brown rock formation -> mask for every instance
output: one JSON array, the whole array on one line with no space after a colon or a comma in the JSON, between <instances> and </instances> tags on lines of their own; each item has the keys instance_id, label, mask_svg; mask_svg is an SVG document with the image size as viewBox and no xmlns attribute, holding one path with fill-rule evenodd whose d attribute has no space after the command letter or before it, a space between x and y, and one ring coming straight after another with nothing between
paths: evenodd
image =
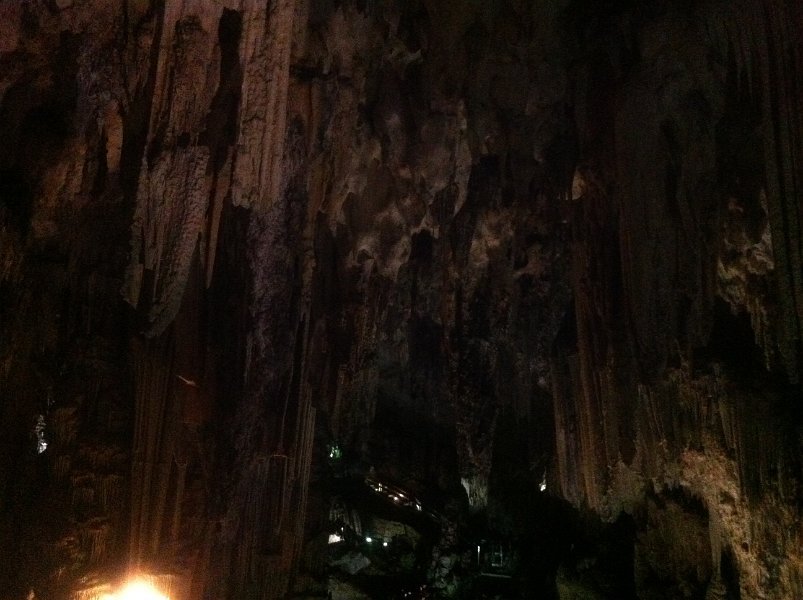
<instances>
[{"instance_id":1,"label":"brown rock formation","mask_svg":"<svg viewBox=\"0 0 803 600\"><path fill-rule=\"evenodd\" d=\"M803 11L793 0L762 0L624 3L439 0L124 0L33 0L0 4L0 317L0 392L3 396L0 482L0 597L96 598L129 570L149 572L175 598L285 598L325 594L331 484L326 447L342 449L348 476L384 478L427 500L426 514L441 525L432 539L432 589L454 597L468 580L479 520L518 550L517 597L556 597L581 587L590 598L803 598L800 375L803 292L800 217Z\"/></svg>"}]
</instances>

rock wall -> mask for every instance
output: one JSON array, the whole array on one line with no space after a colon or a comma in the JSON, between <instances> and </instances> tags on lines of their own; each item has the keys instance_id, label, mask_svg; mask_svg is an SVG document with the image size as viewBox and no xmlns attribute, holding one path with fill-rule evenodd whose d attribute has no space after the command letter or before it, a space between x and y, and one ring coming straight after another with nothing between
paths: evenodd
<instances>
[{"instance_id":1,"label":"rock wall","mask_svg":"<svg viewBox=\"0 0 803 600\"><path fill-rule=\"evenodd\" d=\"M580 69L577 89L582 152L576 172L572 241L572 275L576 313L556 345L553 360L558 474L564 496L611 519L628 512L645 524L646 530L636 543L642 557L654 552L666 524L652 523L654 502L679 492L699 502L699 511L684 509L684 520L705 514L711 542L700 546L711 555L712 573L697 582L705 597L788 598L800 596L799 519L787 508L798 504L800 476L799 341L793 282L799 267L788 268L796 234L771 214L797 215L800 199L795 186L800 130L779 112L799 105L799 96L781 80L799 68L799 42L785 36L801 22L797 6L769 3L762 6L706 4L647 15L628 10L593 21L579 14L577 24L589 42L589 63ZM661 597L654 580L692 582L690 575L668 574L667 557L659 558L637 588L638 597ZM738 578L723 575L723 559Z\"/></svg>"}]
</instances>

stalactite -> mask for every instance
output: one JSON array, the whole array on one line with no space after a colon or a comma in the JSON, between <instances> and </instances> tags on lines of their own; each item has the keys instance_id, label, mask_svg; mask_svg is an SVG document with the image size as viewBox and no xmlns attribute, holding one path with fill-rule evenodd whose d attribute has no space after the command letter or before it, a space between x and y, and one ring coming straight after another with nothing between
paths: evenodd
<instances>
[{"instance_id":1,"label":"stalactite","mask_svg":"<svg viewBox=\"0 0 803 600\"><path fill-rule=\"evenodd\" d=\"M153 555L157 554L161 544L171 479L174 469L174 458L179 431L181 407L177 398L177 388L181 385L180 380L174 378L172 387L167 391L167 406L161 418L161 425L162 429L158 443L159 453L157 459L158 463L158 478L153 497L154 506L152 519L150 525L150 551Z\"/></svg>"},{"instance_id":2,"label":"stalactite","mask_svg":"<svg viewBox=\"0 0 803 600\"><path fill-rule=\"evenodd\" d=\"M145 312L144 333L149 336L160 335L175 317L180 307L192 260L201 235L208 235L216 239L221 201L216 201L211 225L206 222L212 179L209 175L209 147L198 144L218 85L219 57L212 32L218 18L217 11L170 0L163 7L161 37L155 46L154 86L146 150L141 163L131 241L131 261L127 269L124 295L129 303ZM207 252L202 259L214 256Z\"/></svg>"},{"instance_id":3,"label":"stalactite","mask_svg":"<svg viewBox=\"0 0 803 600\"><path fill-rule=\"evenodd\" d=\"M241 44L244 66L243 90L241 96L237 158L232 184L232 199L235 204L265 210L282 196L282 164L286 126L290 61L298 0L281 0L273 5L250 0L245 5L243 38Z\"/></svg>"},{"instance_id":4,"label":"stalactite","mask_svg":"<svg viewBox=\"0 0 803 600\"><path fill-rule=\"evenodd\" d=\"M209 156L207 148L196 147L185 149L177 149L166 156L161 156L153 167L143 164L132 237L132 262L127 277L129 285L126 295L128 301L134 306L145 305L148 309L147 335L152 336L161 333L174 318L179 310L192 259L204 221L208 198L206 173Z\"/></svg>"},{"instance_id":5,"label":"stalactite","mask_svg":"<svg viewBox=\"0 0 803 600\"><path fill-rule=\"evenodd\" d=\"M226 162L221 169L220 174L215 186L211 209L211 217L208 224L208 230L205 237L206 249L206 274L205 281L207 289L211 284L214 271L222 213L226 195L229 193L231 181L231 157L227 154Z\"/></svg>"},{"instance_id":6,"label":"stalactite","mask_svg":"<svg viewBox=\"0 0 803 600\"><path fill-rule=\"evenodd\" d=\"M234 552L232 570L232 587L230 593L241 596L250 593L255 573L257 556L266 526L266 521L270 516L267 511L267 506L265 490L267 485L268 463L266 455L257 458L245 475L241 484L242 494L242 507L243 511L238 518L237 544Z\"/></svg>"},{"instance_id":7,"label":"stalactite","mask_svg":"<svg viewBox=\"0 0 803 600\"><path fill-rule=\"evenodd\" d=\"M801 152L800 93L800 6L784 0L703 3L692 8L705 35L693 41L677 30L676 13L664 13L639 32L639 58L618 81L608 82L617 101L617 117L610 131L589 133L597 144L611 137L617 167L607 175L616 185L588 189L587 180L572 207L574 318L570 339L556 341L552 364L558 471L562 492L574 505L591 507L612 520L627 506L637 506L646 489L673 485L699 497L708 509L711 556L717 572L724 553L732 553L742 597L791 597L802 567L794 543L773 541L793 519L780 507L799 494L792 473L801 464L783 448L796 447L795 436L772 410L785 410L791 392L753 364L759 382L747 392L741 382L742 357L732 358L716 347L722 343L716 294L727 301L735 313L746 312L769 373L781 364L790 382L797 381L801 357L801 312L803 288L799 185ZM761 132L748 134L764 149L737 159L765 171L758 181L739 180L722 191L715 175L726 163L729 150L712 134L716 125L744 129L748 124ZM734 592L715 578L707 591L711 599ZM630 439L636 446L631 462L620 460ZM589 146L589 164L610 164ZM673 61L684 62L682 75L665 67ZM722 61L717 66L703 58L713 51ZM734 108L730 94L752 104ZM721 194L732 195L725 211ZM770 224L762 228L762 211Z\"/></svg>"},{"instance_id":8,"label":"stalactite","mask_svg":"<svg viewBox=\"0 0 803 600\"><path fill-rule=\"evenodd\" d=\"M144 559L153 547L154 537L160 534L154 531L154 511L164 500L167 490L160 486L159 474L164 446L171 441L163 438L165 425L171 428L169 404L174 384L171 367L171 347L163 340L142 343L136 350L137 366L137 385L136 396L131 495L132 504L131 513L132 522L130 538L130 558L135 564Z\"/></svg>"},{"instance_id":9,"label":"stalactite","mask_svg":"<svg viewBox=\"0 0 803 600\"><path fill-rule=\"evenodd\" d=\"M313 453L316 417L316 409L311 406L311 395L309 391L305 395L303 423L301 430L299 447L298 488L300 492L295 519L295 529L293 537L295 541L291 565L297 565L304 547L304 531L307 518L307 511L310 477Z\"/></svg>"},{"instance_id":10,"label":"stalactite","mask_svg":"<svg viewBox=\"0 0 803 600\"><path fill-rule=\"evenodd\" d=\"M88 559L90 564L99 564L106 560L111 530L108 522L101 519L94 519L82 525L81 531L81 544L88 554Z\"/></svg>"},{"instance_id":11,"label":"stalactite","mask_svg":"<svg viewBox=\"0 0 803 600\"><path fill-rule=\"evenodd\" d=\"M180 531L182 508L182 504L186 482L187 461L176 459L175 462L178 472L174 502L172 520L170 530L170 541L174 544L178 543Z\"/></svg>"},{"instance_id":12,"label":"stalactite","mask_svg":"<svg viewBox=\"0 0 803 600\"><path fill-rule=\"evenodd\" d=\"M54 477L57 482L64 482L71 473L71 459L69 455L60 455L54 460L53 471Z\"/></svg>"},{"instance_id":13,"label":"stalactite","mask_svg":"<svg viewBox=\"0 0 803 600\"><path fill-rule=\"evenodd\" d=\"M309 393L296 389L291 401L298 406L293 412L294 418L285 421L279 436L293 435L285 454L272 453L257 462L257 476L248 483L258 488L248 492L250 499L241 526L253 531L238 551L238 577L237 590L244 590L256 585L262 600L270 600L282 597L289 577L296 565L303 547L307 500L315 427L315 408L311 406ZM303 360L298 366L300 377L305 377ZM297 343L304 345L304 337L300 336ZM256 512L251 508L253 503L259 507Z\"/></svg>"},{"instance_id":14,"label":"stalactite","mask_svg":"<svg viewBox=\"0 0 803 600\"><path fill-rule=\"evenodd\" d=\"M800 20L800 10L795 3L782 0L761 0L711 5L713 12L706 20L711 28L713 41L723 55L727 55L729 49L735 47L736 70L746 74L751 94L761 99L765 181L767 188L767 202L775 267L775 281L781 313L775 333L784 367L791 381L797 381L801 360L801 340L803 336L803 278L800 267L803 263L801 227L799 174L803 157L803 124L798 117L800 91L795 80L803 68L796 33Z\"/></svg>"},{"instance_id":15,"label":"stalactite","mask_svg":"<svg viewBox=\"0 0 803 600\"><path fill-rule=\"evenodd\" d=\"M731 307L735 314L744 309L750 316L751 326L756 344L763 349L766 369L773 370L776 344L775 333L772 328L770 302L756 282L772 277L775 268L771 230L768 222L764 227L758 240L753 240L746 230L744 219L744 207L740 206L734 199L730 199L723 229L722 248L719 253L717 268L717 292ZM767 198L763 189L760 194L760 204L763 214L767 215Z\"/></svg>"},{"instance_id":16,"label":"stalactite","mask_svg":"<svg viewBox=\"0 0 803 600\"><path fill-rule=\"evenodd\" d=\"M124 478L119 475L112 474L102 476L100 481L99 502L102 509L106 514L118 511L123 500L122 490L124 485Z\"/></svg>"},{"instance_id":17,"label":"stalactite","mask_svg":"<svg viewBox=\"0 0 803 600\"><path fill-rule=\"evenodd\" d=\"M580 478L580 473L583 455L579 442L579 437L575 435L577 424L579 420L575 399L581 397L581 390L576 388L577 378L572 376L570 362L574 357L570 356L562 357L563 347L552 360L550 376L555 409L556 447L556 459L561 495L575 505L582 505L585 501L585 488Z\"/></svg>"},{"instance_id":18,"label":"stalactite","mask_svg":"<svg viewBox=\"0 0 803 600\"><path fill-rule=\"evenodd\" d=\"M715 579L719 579L718 575L721 573L721 559L724 548L722 543L727 541L723 539L723 533L721 520L717 510L708 509L709 517L709 536L711 552L711 556L713 571L715 575Z\"/></svg>"},{"instance_id":19,"label":"stalactite","mask_svg":"<svg viewBox=\"0 0 803 600\"><path fill-rule=\"evenodd\" d=\"M267 535L269 546L274 552L282 550L274 545L281 544L285 514L289 507L287 495L292 486L291 474L289 470L289 457L284 454L272 454L267 457L267 477L266 488L268 508L268 531Z\"/></svg>"}]
</instances>

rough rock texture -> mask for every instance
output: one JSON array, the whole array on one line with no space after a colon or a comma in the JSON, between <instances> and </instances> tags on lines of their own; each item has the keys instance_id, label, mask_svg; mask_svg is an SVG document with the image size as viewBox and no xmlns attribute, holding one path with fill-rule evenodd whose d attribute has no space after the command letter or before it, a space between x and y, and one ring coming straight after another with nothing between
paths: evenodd
<instances>
[{"instance_id":1,"label":"rough rock texture","mask_svg":"<svg viewBox=\"0 0 803 600\"><path fill-rule=\"evenodd\" d=\"M598 54L578 82L585 95L579 120L590 123L601 113L611 117L582 128L579 172L585 185L578 199L572 247L575 317L556 347L553 363L559 476L563 494L611 519L622 511L639 515L645 496L684 493L700 504L699 511L681 509L683 518L659 517L656 533L637 537L638 561L663 564L657 578L666 582L668 570L694 588L710 580L708 596L789 598L800 596L799 516L785 508L798 504L800 490L799 317L794 308L796 225L800 198L794 183L799 172L800 129L784 117L801 98L783 79L800 68L798 40L786 39L787 27L800 23L799 7L768 3L760 8L747 3L729 7L708 4L646 16L625 10L591 26L581 15L576 22L590 40L604 39L611 55ZM710 544L693 542L699 534L688 533L685 552L702 555L710 547L713 572L681 577L653 547L658 544L678 545L661 531L682 530L698 511L707 515ZM725 556L730 570L738 572L722 592ZM666 597L693 597L697 592L676 590ZM653 520L654 504L648 504L647 525ZM659 597L642 588L638 597Z\"/></svg>"},{"instance_id":2,"label":"rough rock texture","mask_svg":"<svg viewBox=\"0 0 803 600\"><path fill-rule=\"evenodd\" d=\"M616 3L443 0L125 0L29 1L0 3L0 290L0 389L3 393L0 482L0 589L10 598L99 598L128 568L148 572L176 598L279 598L326 585L324 552L313 542L327 532L326 445L338 444L350 474L387 478L441 506L445 522L431 559L458 574L472 562L468 533L480 519L521 549L520 596L548 597L577 588L592 597L803 598L800 375L803 290L800 225L802 13L793 0Z\"/></svg>"}]
</instances>

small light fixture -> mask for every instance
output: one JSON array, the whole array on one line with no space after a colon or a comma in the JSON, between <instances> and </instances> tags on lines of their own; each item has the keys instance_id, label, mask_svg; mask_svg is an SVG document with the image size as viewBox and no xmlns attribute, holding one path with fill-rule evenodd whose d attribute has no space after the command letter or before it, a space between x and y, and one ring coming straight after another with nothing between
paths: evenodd
<instances>
[{"instance_id":1,"label":"small light fixture","mask_svg":"<svg viewBox=\"0 0 803 600\"><path fill-rule=\"evenodd\" d=\"M387 547L388 546L388 542L387 541L383 541L383 547Z\"/></svg>"},{"instance_id":2,"label":"small light fixture","mask_svg":"<svg viewBox=\"0 0 803 600\"><path fill-rule=\"evenodd\" d=\"M366 542L368 543L372 543L373 541L373 540L370 536L366 536L365 539Z\"/></svg>"}]
</instances>

